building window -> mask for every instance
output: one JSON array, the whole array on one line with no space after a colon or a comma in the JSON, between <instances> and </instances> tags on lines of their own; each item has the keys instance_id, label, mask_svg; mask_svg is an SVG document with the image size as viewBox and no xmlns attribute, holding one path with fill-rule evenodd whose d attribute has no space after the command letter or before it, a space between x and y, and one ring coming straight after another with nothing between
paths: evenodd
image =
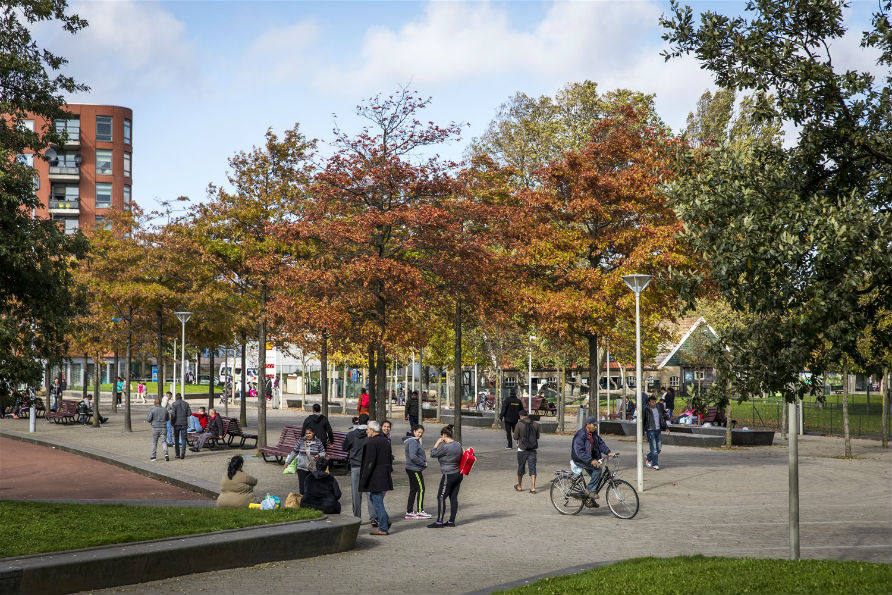
<instances>
[{"instance_id":1,"label":"building window","mask_svg":"<svg viewBox=\"0 0 892 595\"><path fill-rule=\"evenodd\" d=\"M131 125L132 127L131 120L125 118L124 123L124 144L132 144L131 137L132 132Z\"/></svg>"},{"instance_id":2,"label":"building window","mask_svg":"<svg viewBox=\"0 0 892 595\"><path fill-rule=\"evenodd\" d=\"M124 185L123 191L124 207L125 210L130 210L131 202L131 185Z\"/></svg>"},{"instance_id":3,"label":"building window","mask_svg":"<svg viewBox=\"0 0 892 595\"><path fill-rule=\"evenodd\" d=\"M56 120L54 124L56 133L65 136L68 142L79 142L80 122L79 118L71 118L65 119Z\"/></svg>"},{"instance_id":4,"label":"building window","mask_svg":"<svg viewBox=\"0 0 892 595\"><path fill-rule=\"evenodd\" d=\"M95 217L95 228L97 229L112 230L112 221L108 220L103 216L100 215Z\"/></svg>"},{"instance_id":5,"label":"building window","mask_svg":"<svg viewBox=\"0 0 892 595\"><path fill-rule=\"evenodd\" d=\"M131 152L124 152L123 168L125 177L131 177Z\"/></svg>"},{"instance_id":6,"label":"building window","mask_svg":"<svg viewBox=\"0 0 892 595\"><path fill-rule=\"evenodd\" d=\"M505 386L508 387L515 387L516 385L516 377L514 376L506 376L504 379Z\"/></svg>"},{"instance_id":7,"label":"building window","mask_svg":"<svg viewBox=\"0 0 892 595\"><path fill-rule=\"evenodd\" d=\"M105 149L96 149L96 175L112 175L112 165L113 151Z\"/></svg>"},{"instance_id":8,"label":"building window","mask_svg":"<svg viewBox=\"0 0 892 595\"><path fill-rule=\"evenodd\" d=\"M113 135L113 118L110 116L96 116L96 140L99 141L111 142Z\"/></svg>"},{"instance_id":9,"label":"building window","mask_svg":"<svg viewBox=\"0 0 892 595\"><path fill-rule=\"evenodd\" d=\"M78 153L58 153L56 159L50 162L49 173L67 174L79 174L80 156Z\"/></svg>"},{"instance_id":10,"label":"building window","mask_svg":"<svg viewBox=\"0 0 892 595\"><path fill-rule=\"evenodd\" d=\"M111 208L112 198L112 183L96 183L95 204L96 208Z\"/></svg>"},{"instance_id":11,"label":"building window","mask_svg":"<svg viewBox=\"0 0 892 595\"><path fill-rule=\"evenodd\" d=\"M34 119L22 119L18 121L18 127L23 130L34 132Z\"/></svg>"},{"instance_id":12,"label":"building window","mask_svg":"<svg viewBox=\"0 0 892 595\"><path fill-rule=\"evenodd\" d=\"M38 174L34 174L33 179L33 190L36 191L40 189L40 177Z\"/></svg>"},{"instance_id":13,"label":"building window","mask_svg":"<svg viewBox=\"0 0 892 595\"><path fill-rule=\"evenodd\" d=\"M678 376L671 376L669 380L669 386L673 388L678 388L680 385L680 377Z\"/></svg>"},{"instance_id":14,"label":"building window","mask_svg":"<svg viewBox=\"0 0 892 595\"><path fill-rule=\"evenodd\" d=\"M34 155L30 153L26 153L22 154L16 154L16 160L21 163L29 167L33 167Z\"/></svg>"},{"instance_id":15,"label":"building window","mask_svg":"<svg viewBox=\"0 0 892 595\"><path fill-rule=\"evenodd\" d=\"M79 188L77 184L67 184L51 183L50 208L71 209L75 209L79 208Z\"/></svg>"},{"instance_id":16,"label":"building window","mask_svg":"<svg viewBox=\"0 0 892 595\"><path fill-rule=\"evenodd\" d=\"M53 216L52 220L57 222L63 230L65 234L70 235L76 233L78 229L78 217L57 217Z\"/></svg>"}]
</instances>

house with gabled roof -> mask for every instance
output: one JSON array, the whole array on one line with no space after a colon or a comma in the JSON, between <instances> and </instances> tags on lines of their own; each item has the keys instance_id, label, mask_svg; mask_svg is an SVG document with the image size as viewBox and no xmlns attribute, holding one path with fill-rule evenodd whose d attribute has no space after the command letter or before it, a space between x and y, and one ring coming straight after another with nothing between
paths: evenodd
<instances>
[{"instance_id":1,"label":"house with gabled roof","mask_svg":"<svg viewBox=\"0 0 892 595\"><path fill-rule=\"evenodd\" d=\"M655 390L664 387L673 387L678 395L686 395L694 391L706 391L715 379L715 368L705 348L718 340L718 334L706 321L703 316L679 319L670 330L670 340L663 344L655 360L645 367L644 374L649 390Z\"/></svg>"}]
</instances>

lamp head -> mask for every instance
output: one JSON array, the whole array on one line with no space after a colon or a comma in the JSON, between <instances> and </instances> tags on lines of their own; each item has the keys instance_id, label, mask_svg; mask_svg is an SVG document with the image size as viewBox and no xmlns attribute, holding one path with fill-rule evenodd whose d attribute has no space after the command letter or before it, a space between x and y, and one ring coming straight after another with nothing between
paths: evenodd
<instances>
[{"instance_id":1,"label":"lamp head","mask_svg":"<svg viewBox=\"0 0 892 595\"><path fill-rule=\"evenodd\" d=\"M632 274L630 275L624 275L622 278L630 289L637 294L644 290L652 279L652 275L642 274Z\"/></svg>"},{"instance_id":2,"label":"lamp head","mask_svg":"<svg viewBox=\"0 0 892 595\"><path fill-rule=\"evenodd\" d=\"M190 319L193 313L192 312L184 311L178 311L180 312L175 312L176 315L180 321L184 324Z\"/></svg>"}]
</instances>

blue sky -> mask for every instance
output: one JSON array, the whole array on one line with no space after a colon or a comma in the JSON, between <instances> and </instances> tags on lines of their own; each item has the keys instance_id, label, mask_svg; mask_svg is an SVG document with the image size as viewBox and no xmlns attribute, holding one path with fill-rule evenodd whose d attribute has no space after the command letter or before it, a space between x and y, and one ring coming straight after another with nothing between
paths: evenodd
<instances>
[{"instance_id":1,"label":"blue sky","mask_svg":"<svg viewBox=\"0 0 892 595\"><path fill-rule=\"evenodd\" d=\"M225 183L228 157L261 142L268 126L279 132L298 121L307 137L330 139L334 112L345 131L355 130L352 108L363 99L407 83L434 101L423 117L441 123L452 121L469 123L461 140L440 150L445 157L460 159L467 142L484 130L499 105L519 90L531 95L551 94L567 82L591 79L603 90L626 87L654 94L662 118L677 131L711 80L691 58L664 62L658 53L664 46L658 20L669 4L661 1L546 2L285 2L203 1L155 2L111 0L71 3L71 9L90 21L90 27L73 37L44 26L35 31L40 42L70 58L67 72L91 86L91 93L69 97L72 102L121 105L133 109L133 198L148 209L181 195L203 201L208 183ZM834 49L837 64L871 68L870 59L857 49L860 34L853 32ZM742 2L692 2L695 10L742 11ZM862 27L876 2L855 2L851 20Z\"/></svg>"}]
</instances>

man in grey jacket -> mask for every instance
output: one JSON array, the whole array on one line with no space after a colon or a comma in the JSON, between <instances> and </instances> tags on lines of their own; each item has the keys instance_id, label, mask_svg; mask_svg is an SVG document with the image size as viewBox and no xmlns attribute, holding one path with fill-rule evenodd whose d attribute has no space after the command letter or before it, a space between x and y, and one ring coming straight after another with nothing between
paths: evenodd
<instances>
[{"instance_id":1,"label":"man in grey jacket","mask_svg":"<svg viewBox=\"0 0 892 595\"><path fill-rule=\"evenodd\" d=\"M173 434L175 449L175 455L177 458L184 459L187 446L187 434L188 426L192 413L188 402L183 399L180 393L177 393L173 404L170 409L170 422L173 429Z\"/></svg>"},{"instance_id":2,"label":"man in grey jacket","mask_svg":"<svg viewBox=\"0 0 892 595\"><path fill-rule=\"evenodd\" d=\"M362 464L362 458L365 445L368 439L367 430L367 424L369 420L369 416L363 413L359 415L357 422L353 429L345 438L342 443L342 450L349 453L348 461L351 473L352 499L352 510L355 517L361 518L361 507L362 501L359 490L359 483Z\"/></svg>"},{"instance_id":3,"label":"man in grey jacket","mask_svg":"<svg viewBox=\"0 0 892 595\"><path fill-rule=\"evenodd\" d=\"M166 461L169 461L169 456L168 445L166 439L167 423L169 420L169 413L166 408L161 406L161 400L157 398L154 401L154 406L148 413L145 421L151 423L152 429L152 448L151 461L157 461L157 445L159 438L162 439L163 449Z\"/></svg>"}]
</instances>

